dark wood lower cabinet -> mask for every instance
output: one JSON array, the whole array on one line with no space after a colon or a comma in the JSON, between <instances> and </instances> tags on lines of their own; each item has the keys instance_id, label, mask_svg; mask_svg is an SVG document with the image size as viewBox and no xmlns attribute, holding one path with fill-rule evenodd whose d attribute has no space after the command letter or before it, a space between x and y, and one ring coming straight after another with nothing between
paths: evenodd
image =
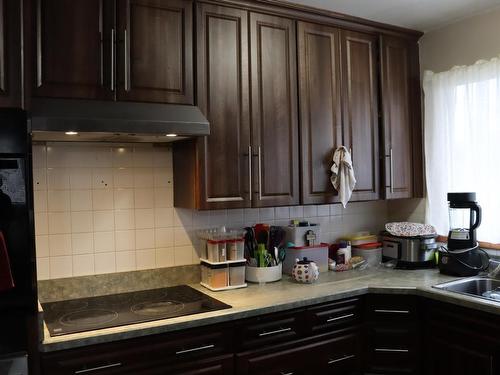
<instances>
[{"instance_id":1,"label":"dark wood lower cabinet","mask_svg":"<svg viewBox=\"0 0 500 375\"><path fill-rule=\"evenodd\" d=\"M365 315L365 337L366 341L365 350L365 372L371 374L420 374L420 323L417 297L413 296L381 295L369 295L366 300Z\"/></svg>"},{"instance_id":2,"label":"dark wood lower cabinet","mask_svg":"<svg viewBox=\"0 0 500 375\"><path fill-rule=\"evenodd\" d=\"M237 355L236 364L237 374L246 375L278 375L291 374L295 375L338 374L360 374L361 344L361 334L355 329L352 333L340 333L329 339L322 336L308 341L282 345L285 348L276 347L255 350Z\"/></svg>"},{"instance_id":3,"label":"dark wood lower cabinet","mask_svg":"<svg viewBox=\"0 0 500 375\"><path fill-rule=\"evenodd\" d=\"M425 349L423 361L425 368L425 374L432 375L443 375L447 374L460 375L500 375L500 316L480 312L456 306L451 307L447 304L430 301L426 303L425 314Z\"/></svg>"},{"instance_id":4,"label":"dark wood lower cabinet","mask_svg":"<svg viewBox=\"0 0 500 375\"><path fill-rule=\"evenodd\" d=\"M500 316L407 295L371 295L358 297L201 328L193 329L50 353L41 353L42 375L130 375L134 374L149 375L320 375L340 374L345 375L366 374L485 375L500 375Z\"/></svg>"}]
</instances>

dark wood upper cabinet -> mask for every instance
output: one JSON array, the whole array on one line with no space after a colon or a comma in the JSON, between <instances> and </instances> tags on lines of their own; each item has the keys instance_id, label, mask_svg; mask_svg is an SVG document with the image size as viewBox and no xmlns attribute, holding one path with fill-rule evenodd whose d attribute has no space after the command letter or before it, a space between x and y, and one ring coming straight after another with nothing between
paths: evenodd
<instances>
[{"instance_id":1,"label":"dark wood upper cabinet","mask_svg":"<svg viewBox=\"0 0 500 375\"><path fill-rule=\"evenodd\" d=\"M22 103L22 91L21 86L22 82L21 75L21 12L19 0L0 0L0 107L21 107Z\"/></svg>"},{"instance_id":2,"label":"dark wood upper cabinet","mask_svg":"<svg viewBox=\"0 0 500 375\"><path fill-rule=\"evenodd\" d=\"M330 203L337 201L337 194L330 181L332 159L335 148L343 144L352 151L353 164L357 181L351 200L377 200L380 194L379 163L377 60L377 38L371 35L300 22L298 27L299 63L299 77L301 120L302 197L303 204L312 204Z\"/></svg>"},{"instance_id":3,"label":"dark wood upper cabinet","mask_svg":"<svg viewBox=\"0 0 500 375\"><path fill-rule=\"evenodd\" d=\"M250 207L250 178L251 160L249 160L250 138L249 80L248 59L248 12L232 8L202 4L198 4L197 9L197 49L198 105L210 122L211 132L210 136L196 139L197 175L194 182L196 186L196 207L202 209ZM177 160L184 158L183 154L174 152L174 166ZM175 176L188 172L174 167ZM176 201L183 193L176 192Z\"/></svg>"},{"instance_id":4,"label":"dark wood upper cabinet","mask_svg":"<svg viewBox=\"0 0 500 375\"><path fill-rule=\"evenodd\" d=\"M33 96L92 99L114 99L115 30L114 21L114 0L35 0L32 15L34 19L34 37L32 41L36 61L31 62L35 81L33 91Z\"/></svg>"},{"instance_id":5,"label":"dark wood upper cabinet","mask_svg":"<svg viewBox=\"0 0 500 375\"><path fill-rule=\"evenodd\" d=\"M118 29L119 37L117 66L118 78L117 99L121 101L128 101L193 104L193 66L192 45L193 41L192 8L192 2L185 0L118 0Z\"/></svg>"},{"instance_id":6,"label":"dark wood upper cabinet","mask_svg":"<svg viewBox=\"0 0 500 375\"><path fill-rule=\"evenodd\" d=\"M341 34L343 93L343 123L344 145L351 150L351 153L355 175L357 181L351 199L355 201L380 199L380 177L378 105L377 60L377 37L371 35L350 31L343 30Z\"/></svg>"},{"instance_id":7,"label":"dark wood upper cabinet","mask_svg":"<svg viewBox=\"0 0 500 375\"><path fill-rule=\"evenodd\" d=\"M299 89L301 150L302 174L301 182L302 194L302 200L304 204L317 204L335 202L337 194L330 181L332 160L334 149L342 144L342 128L340 68L340 47L339 30L334 28L310 23L298 22L298 31Z\"/></svg>"},{"instance_id":8,"label":"dark wood upper cabinet","mask_svg":"<svg viewBox=\"0 0 500 375\"><path fill-rule=\"evenodd\" d=\"M297 95L296 39L295 21L289 19L250 12L251 85L252 97L252 141L254 170L253 207L260 207L299 204L299 161Z\"/></svg>"},{"instance_id":9,"label":"dark wood upper cabinet","mask_svg":"<svg viewBox=\"0 0 500 375\"><path fill-rule=\"evenodd\" d=\"M408 198L413 196L413 147L415 146L412 142L412 111L420 111L420 105L418 108L412 107L412 93L410 73L411 72L410 47L408 40L383 35L380 40L381 84L383 119L385 174L385 195L386 199Z\"/></svg>"}]
</instances>

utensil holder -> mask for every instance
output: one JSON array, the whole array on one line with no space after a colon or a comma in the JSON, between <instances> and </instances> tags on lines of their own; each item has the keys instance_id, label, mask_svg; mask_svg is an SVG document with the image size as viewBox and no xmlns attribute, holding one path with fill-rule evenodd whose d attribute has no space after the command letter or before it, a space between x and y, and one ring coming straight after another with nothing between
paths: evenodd
<instances>
[{"instance_id":1,"label":"utensil holder","mask_svg":"<svg viewBox=\"0 0 500 375\"><path fill-rule=\"evenodd\" d=\"M256 267L246 266L246 281L255 283L259 283L272 282L281 280L282 276L282 262L276 266L270 267Z\"/></svg>"}]
</instances>

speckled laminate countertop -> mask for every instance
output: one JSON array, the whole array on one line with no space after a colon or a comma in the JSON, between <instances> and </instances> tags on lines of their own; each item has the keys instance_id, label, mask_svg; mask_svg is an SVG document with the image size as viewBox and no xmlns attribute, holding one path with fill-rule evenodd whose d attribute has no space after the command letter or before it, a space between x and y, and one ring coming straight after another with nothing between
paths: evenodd
<instances>
[{"instance_id":1,"label":"speckled laminate countertop","mask_svg":"<svg viewBox=\"0 0 500 375\"><path fill-rule=\"evenodd\" d=\"M198 285L191 286L233 307L230 309L160 320L55 337L51 337L43 320L43 312L40 306L40 323L41 337L40 350L45 352L80 347L100 343L109 342L224 322L326 302L368 293L386 293L418 295L500 315L500 303L475 298L431 288L434 285L456 279L452 277L442 275L436 270L413 270L374 269L362 271L352 271L341 273L328 272L321 274L318 282L310 285L296 283L287 276L281 281L263 285L252 284L248 288L217 292L212 292Z\"/></svg>"}]
</instances>

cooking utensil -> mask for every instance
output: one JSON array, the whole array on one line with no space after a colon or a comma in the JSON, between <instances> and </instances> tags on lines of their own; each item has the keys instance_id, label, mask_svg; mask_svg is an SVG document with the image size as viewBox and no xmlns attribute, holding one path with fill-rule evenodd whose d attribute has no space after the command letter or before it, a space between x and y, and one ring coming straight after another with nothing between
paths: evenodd
<instances>
[{"instance_id":1,"label":"cooking utensil","mask_svg":"<svg viewBox=\"0 0 500 375\"><path fill-rule=\"evenodd\" d=\"M252 227L248 227L244 229L246 230L245 236L244 255L248 262L252 258L256 257L255 253L257 248L257 243L255 237L255 232L253 228Z\"/></svg>"}]
</instances>

